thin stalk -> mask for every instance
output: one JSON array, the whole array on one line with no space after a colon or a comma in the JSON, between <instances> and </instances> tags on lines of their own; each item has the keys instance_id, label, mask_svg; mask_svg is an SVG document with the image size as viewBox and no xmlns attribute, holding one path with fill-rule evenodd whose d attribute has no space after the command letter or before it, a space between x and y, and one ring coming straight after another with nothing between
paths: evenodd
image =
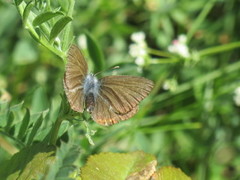
<instances>
[{"instance_id":1,"label":"thin stalk","mask_svg":"<svg viewBox=\"0 0 240 180\"><path fill-rule=\"evenodd\" d=\"M173 56L169 53L161 51L154 49L148 48L147 50L149 54L155 55L163 57L171 57Z\"/></svg>"},{"instance_id":2,"label":"thin stalk","mask_svg":"<svg viewBox=\"0 0 240 180\"><path fill-rule=\"evenodd\" d=\"M154 133L162 131L162 132L165 131L175 131L179 130L194 129L198 129L202 127L202 124L198 122L192 122L194 123L189 123L181 124L183 123L178 124L162 125L164 126L155 127L139 128L142 132L147 133Z\"/></svg>"},{"instance_id":3,"label":"thin stalk","mask_svg":"<svg viewBox=\"0 0 240 180\"><path fill-rule=\"evenodd\" d=\"M6 151L11 155L15 154L15 153L19 152L19 150L5 139L4 138L0 136L0 147Z\"/></svg>"},{"instance_id":4,"label":"thin stalk","mask_svg":"<svg viewBox=\"0 0 240 180\"><path fill-rule=\"evenodd\" d=\"M212 0L208 2L204 7L201 12L196 19L193 24L187 35L187 38L188 42L189 42L196 31L199 27L201 23L205 20L205 18L209 12L212 8L214 4L214 1L216 0Z\"/></svg>"},{"instance_id":5,"label":"thin stalk","mask_svg":"<svg viewBox=\"0 0 240 180\"><path fill-rule=\"evenodd\" d=\"M70 23L68 24L67 24L65 28L66 28L64 32L63 37L62 50L65 51L68 49L69 41L70 43L71 29L71 23ZM74 0L70 0L69 2L69 6L68 10L67 15L68 16L72 18L74 7L75 2ZM64 61L66 64L66 59L64 56Z\"/></svg>"},{"instance_id":6,"label":"thin stalk","mask_svg":"<svg viewBox=\"0 0 240 180\"><path fill-rule=\"evenodd\" d=\"M209 55L223 52L231 50L236 48L240 48L240 42L238 41L239 42L235 42L227 44L214 47L209 48L199 51L199 54L202 58L202 56L206 56Z\"/></svg>"},{"instance_id":7,"label":"thin stalk","mask_svg":"<svg viewBox=\"0 0 240 180\"><path fill-rule=\"evenodd\" d=\"M174 63L179 62L179 59L175 58L163 58L161 59L153 59L151 60L151 64L161 64Z\"/></svg>"}]
</instances>

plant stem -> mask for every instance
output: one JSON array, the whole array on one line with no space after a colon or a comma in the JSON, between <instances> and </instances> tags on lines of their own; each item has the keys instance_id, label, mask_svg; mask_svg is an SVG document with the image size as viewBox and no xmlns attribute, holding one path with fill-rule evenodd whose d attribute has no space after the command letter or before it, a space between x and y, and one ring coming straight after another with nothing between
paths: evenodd
<instances>
[{"instance_id":1,"label":"plant stem","mask_svg":"<svg viewBox=\"0 0 240 180\"><path fill-rule=\"evenodd\" d=\"M175 58L164 58L160 59L153 59L151 60L151 64L162 64L171 63L175 63L179 62L179 59Z\"/></svg>"},{"instance_id":2,"label":"plant stem","mask_svg":"<svg viewBox=\"0 0 240 180\"><path fill-rule=\"evenodd\" d=\"M240 48L240 42L238 41L239 42L235 42L227 44L214 47L209 48L199 51L199 54L201 57L204 56L218 53L231 50L236 48Z\"/></svg>"},{"instance_id":3,"label":"plant stem","mask_svg":"<svg viewBox=\"0 0 240 180\"><path fill-rule=\"evenodd\" d=\"M4 138L0 136L0 147L6 151L10 154L12 155L18 152L19 150L5 139Z\"/></svg>"},{"instance_id":4,"label":"plant stem","mask_svg":"<svg viewBox=\"0 0 240 180\"><path fill-rule=\"evenodd\" d=\"M70 23L66 25L63 37L62 50L65 51L67 50L69 45L68 43L70 42L71 32L71 23ZM69 6L68 10L67 15L68 16L72 18L74 8L75 0L70 0L69 2ZM64 58L64 62L66 63L66 58Z\"/></svg>"},{"instance_id":5,"label":"plant stem","mask_svg":"<svg viewBox=\"0 0 240 180\"><path fill-rule=\"evenodd\" d=\"M147 49L148 53L159 56L166 57L171 57L173 56L169 53L161 51L154 49L149 48Z\"/></svg>"},{"instance_id":6,"label":"plant stem","mask_svg":"<svg viewBox=\"0 0 240 180\"><path fill-rule=\"evenodd\" d=\"M204 7L201 12L196 19L193 24L187 35L187 41L189 42L196 31L200 25L204 20L207 15L211 9L213 7L214 3L215 0L212 0L208 2Z\"/></svg>"}]
</instances>

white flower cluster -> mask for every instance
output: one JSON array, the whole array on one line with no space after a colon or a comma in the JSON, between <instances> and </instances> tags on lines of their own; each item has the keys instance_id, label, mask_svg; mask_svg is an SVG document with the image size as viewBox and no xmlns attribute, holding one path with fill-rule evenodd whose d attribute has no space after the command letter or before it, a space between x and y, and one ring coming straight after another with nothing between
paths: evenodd
<instances>
[{"instance_id":1,"label":"white flower cluster","mask_svg":"<svg viewBox=\"0 0 240 180\"><path fill-rule=\"evenodd\" d=\"M77 41L78 46L83 50L87 49L87 39L85 34L82 34L78 36Z\"/></svg>"},{"instance_id":2,"label":"white flower cluster","mask_svg":"<svg viewBox=\"0 0 240 180\"><path fill-rule=\"evenodd\" d=\"M172 43L169 47L168 45L168 51L172 53L176 54L184 58L189 58L190 56L189 48L188 47L186 43L187 43L187 39L186 35L179 35L177 39L175 41L174 39Z\"/></svg>"},{"instance_id":3,"label":"white flower cluster","mask_svg":"<svg viewBox=\"0 0 240 180\"><path fill-rule=\"evenodd\" d=\"M239 106L240 106L240 86L235 89L233 99L236 105Z\"/></svg>"},{"instance_id":4,"label":"white flower cluster","mask_svg":"<svg viewBox=\"0 0 240 180\"><path fill-rule=\"evenodd\" d=\"M169 90L173 92L174 91L177 89L178 84L176 80L177 79L168 79L164 81L163 85L163 89L165 90Z\"/></svg>"},{"instance_id":5,"label":"white flower cluster","mask_svg":"<svg viewBox=\"0 0 240 180\"><path fill-rule=\"evenodd\" d=\"M145 59L148 54L147 53L147 45L145 41L145 36L144 32L136 32L131 35L131 39L134 43L129 46L129 52L132 57L136 58L135 61L136 64L140 66L144 66L145 62Z\"/></svg>"}]
</instances>

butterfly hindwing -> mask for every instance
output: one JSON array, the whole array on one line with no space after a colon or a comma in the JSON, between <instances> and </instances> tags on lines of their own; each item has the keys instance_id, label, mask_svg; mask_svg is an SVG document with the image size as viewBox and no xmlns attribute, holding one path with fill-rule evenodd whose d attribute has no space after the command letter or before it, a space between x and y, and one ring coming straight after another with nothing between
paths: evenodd
<instances>
[{"instance_id":1,"label":"butterfly hindwing","mask_svg":"<svg viewBox=\"0 0 240 180\"><path fill-rule=\"evenodd\" d=\"M153 82L145 78L132 76L106 76L100 80L101 88L99 89L99 93L96 102L95 107L92 113L92 118L98 123L104 125L111 125L130 118L138 111L138 105L149 93L153 87Z\"/></svg>"},{"instance_id":2,"label":"butterfly hindwing","mask_svg":"<svg viewBox=\"0 0 240 180\"><path fill-rule=\"evenodd\" d=\"M98 123L98 124L105 125L112 125L117 123L120 121L128 119L132 117L138 110L138 106L134 108L130 111L128 113L122 114L118 114L113 110L108 102L104 99L99 96L98 97L96 101L95 107L91 114L94 121Z\"/></svg>"}]
</instances>

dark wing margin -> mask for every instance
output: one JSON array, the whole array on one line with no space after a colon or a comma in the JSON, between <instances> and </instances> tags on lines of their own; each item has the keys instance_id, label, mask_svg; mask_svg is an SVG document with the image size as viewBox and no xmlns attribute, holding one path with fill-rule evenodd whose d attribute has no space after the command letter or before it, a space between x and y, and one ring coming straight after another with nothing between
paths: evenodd
<instances>
[{"instance_id":1,"label":"dark wing margin","mask_svg":"<svg viewBox=\"0 0 240 180\"><path fill-rule=\"evenodd\" d=\"M79 112L83 112L84 108L83 85L82 87L83 81L84 79L87 74L88 71L88 67L84 57L79 48L75 45L71 45L69 49L67 59L68 61L66 67L66 71L64 75L64 81L63 79L64 89L67 97L72 109Z\"/></svg>"}]
</instances>

